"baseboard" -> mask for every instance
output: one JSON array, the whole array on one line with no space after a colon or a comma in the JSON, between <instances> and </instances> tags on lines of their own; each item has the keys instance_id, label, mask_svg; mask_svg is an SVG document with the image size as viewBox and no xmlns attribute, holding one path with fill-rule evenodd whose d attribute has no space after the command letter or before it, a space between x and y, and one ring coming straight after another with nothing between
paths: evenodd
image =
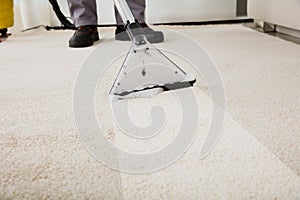
<instances>
[{"instance_id":1,"label":"baseboard","mask_svg":"<svg viewBox=\"0 0 300 200\"><path fill-rule=\"evenodd\" d=\"M300 38L300 30L297 30L281 26L276 26L276 32L284 34L298 38Z\"/></svg>"},{"instance_id":2,"label":"baseboard","mask_svg":"<svg viewBox=\"0 0 300 200\"><path fill-rule=\"evenodd\" d=\"M277 33L284 34L290 36L295 37L300 39L300 30L293 29L278 25L266 22L263 21L262 26L263 31L266 33Z\"/></svg>"}]
</instances>

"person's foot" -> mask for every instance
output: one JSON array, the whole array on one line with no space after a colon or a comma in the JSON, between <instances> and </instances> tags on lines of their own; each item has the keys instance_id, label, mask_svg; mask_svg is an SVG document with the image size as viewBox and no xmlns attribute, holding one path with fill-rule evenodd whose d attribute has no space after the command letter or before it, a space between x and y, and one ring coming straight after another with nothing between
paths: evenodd
<instances>
[{"instance_id":1,"label":"person's foot","mask_svg":"<svg viewBox=\"0 0 300 200\"><path fill-rule=\"evenodd\" d=\"M1 42L7 38L12 34L10 33L8 33L8 29L6 28L2 28L4 29L0 29L0 43ZM1 39L2 37L3 39L2 41Z\"/></svg>"},{"instance_id":2,"label":"person's foot","mask_svg":"<svg viewBox=\"0 0 300 200\"><path fill-rule=\"evenodd\" d=\"M69 43L69 47L79 48L82 47L88 47L93 45L95 41L98 41L99 39L99 35L96 26L80 26L82 27L78 27L73 36L70 38Z\"/></svg>"},{"instance_id":3,"label":"person's foot","mask_svg":"<svg viewBox=\"0 0 300 200\"><path fill-rule=\"evenodd\" d=\"M4 29L0 29L1 37L3 37L7 36L8 29L6 28L2 28Z\"/></svg>"},{"instance_id":4,"label":"person's foot","mask_svg":"<svg viewBox=\"0 0 300 200\"><path fill-rule=\"evenodd\" d=\"M141 25L143 28L143 30L147 39L150 43L160 43L164 41L164 37L163 32L159 31L155 31L147 26L147 24L141 24ZM120 26L118 25L115 31L115 39L121 41L129 41L131 40L129 36L126 31L126 30L124 26Z\"/></svg>"}]
</instances>

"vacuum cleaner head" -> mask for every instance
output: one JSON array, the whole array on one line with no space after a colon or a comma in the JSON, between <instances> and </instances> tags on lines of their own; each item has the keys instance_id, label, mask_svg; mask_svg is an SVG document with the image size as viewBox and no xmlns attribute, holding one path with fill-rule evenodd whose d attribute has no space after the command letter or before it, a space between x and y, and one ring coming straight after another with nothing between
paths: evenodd
<instances>
[{"instance_id":1,"label":"vacuum cleaner head","mask_svg":"<svg viewBox=\"0 0 300 200\"><path fill-rule=\"evenodd\" d=\"M186 73L164 54L158 49L147 41L145 35L139 34L133 38L133 42L129 51L126 57L110 91L110 96L114 99L122 99L142 97L151 97L163 91L173 90L182 88L191 87L196 81L195 77Z\"/></svg>"}]
</instances>

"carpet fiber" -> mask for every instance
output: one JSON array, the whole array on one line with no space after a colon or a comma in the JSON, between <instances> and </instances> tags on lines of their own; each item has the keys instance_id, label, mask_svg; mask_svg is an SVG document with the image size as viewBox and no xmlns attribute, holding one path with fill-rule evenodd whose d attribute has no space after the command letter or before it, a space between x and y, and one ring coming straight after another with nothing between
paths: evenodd
<instances>
[{"instance_id":1,"label":"carpet fiber","mask_svg":"<svg viewBox=\"0 0 300 200\"><path fill-rule=\"evenodd\" d=\"M192 38L204 47L218 68L223 80L227 99L226 108L226 117L221 137L213 152L205 160L199 160L199 154L211 116L211 101L207 89L199 84L194 89L197 93L197 103L202 106L199 110L200 118L198 126L199 134L186 154L174 164L155 173L136 175L122 173L108 168L95 160L85 149L76 130L72 108L72 98L74 83L82 63L93 50L101 45L101 41L91 48L81 49L68 49L67 44L68 39L73 33L69 31L58 31L48 32L40 30L16 34L0 44L0 199L300 199L300 193L300 126L300 77L300 46L292 43L257 32L239 25L220 25L216 26L172 27L162 26L157 29L174 29ZM136 151L141 149L152 150L168 143L166 139L172 138L172 131L181 120L175 117L166 126L166 135L150 142L149 148L143 143L131 149L130 140L123 135L109 121L110 117L108 102L104 97L111 84L107 83L96 100L102 102L96 114L99 118L108 122L105 131L114 133L113 140L121 147ZM167 105L170 99L166 93L145 101L134 100L131 112L135 121L149 121L147 112L142 110L157 102ZM114 30L110 28L100 29L102 41L112 36ZM168 106L169 113L178 113L176 107ZM108 72L107 78L112 82L115 74ZM130 43L112 42L112 45L129 45ZM166 36L166 43L172 42L172 38Z\"/></svg>"}]
</instances>

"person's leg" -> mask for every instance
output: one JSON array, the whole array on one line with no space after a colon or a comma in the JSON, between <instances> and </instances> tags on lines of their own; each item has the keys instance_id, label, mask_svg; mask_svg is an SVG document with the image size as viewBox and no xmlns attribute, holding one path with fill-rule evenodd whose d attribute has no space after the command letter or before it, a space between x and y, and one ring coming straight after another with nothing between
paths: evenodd
<instances>
[{"instance_id":1,"label":"person's leg","mask_svg":"<svg viewBox=\"0 0 300 200\"><path fill-rule=\"evenodd\" d=\"M127 0L127 2L134 16L139 22L139 23L144 24L145 22L145 9L146 5L145 4L145 0ZM118 11L115 6L115 16L117 25L124 25L123 21Z\"/></svg>"},{"instance_id":2,"label":"person's leg","mask_svg":"<svg viewBox=\"0 0 300 200\"><path fill-rule=\"evenodd\" d=\"M91 25L97 25L98 18L97 17L97 11L96 0L68 0L68 2L70 13L76 27Z\"/></svg>"},{"instance_id":3,"label":"person's leg","mask_svg":"<svg viewBox=\"0 0 300 200\"><path fill-rule=\"evenodd\" d=\"M93 45L94 41L100 40L99 39L99 37L97 29L97 11L96 0L68 0L68 3L70 11L71 16L77 29L74 35L70 38L69 42L69 46L72 47L87 47Z\"/></svg>"}]
</instances>

